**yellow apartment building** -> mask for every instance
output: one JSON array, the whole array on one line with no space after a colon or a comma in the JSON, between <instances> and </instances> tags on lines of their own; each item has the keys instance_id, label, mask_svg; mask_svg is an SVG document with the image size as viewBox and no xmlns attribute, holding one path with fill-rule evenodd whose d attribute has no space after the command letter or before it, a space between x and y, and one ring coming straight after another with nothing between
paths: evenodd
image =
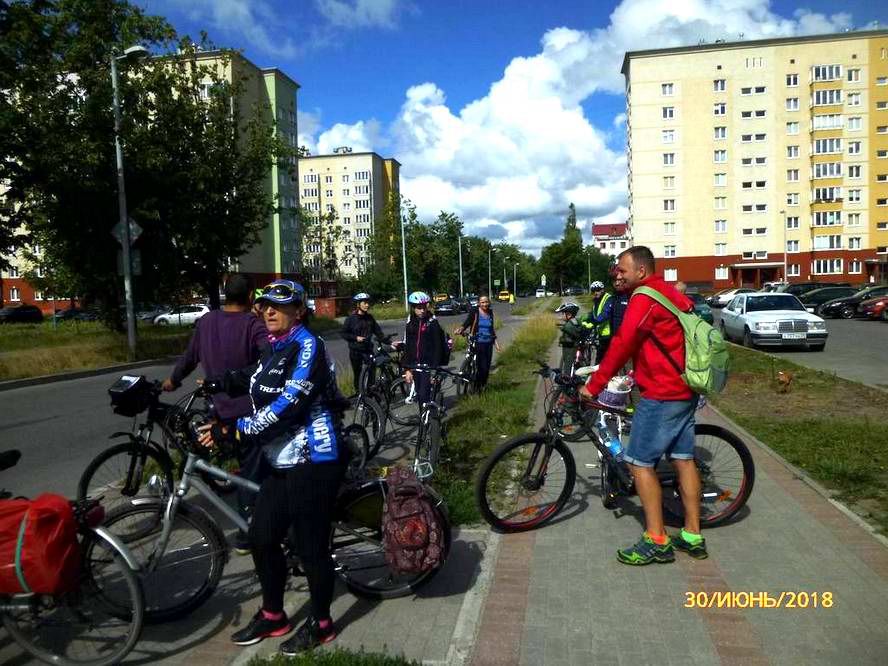
<instances>
[{"instance_id":1,"label":"yellow apartment building","mask_svg":"<svg viewBox=\"0 0 888 666\"><path fill-rule=\"evenodd\" d=\"M400 163L392 158L384 158L374 152L353 152L347 147L336 148L334 154L300 157L298 162L301 207L310 215L323 218L335 211L334 223L339 229L338 240L335 252L338 267L342 277L359 277L368 267L368 244L374 233L375 221L382 213L391 193L399 194L399 179ZM306 270L316 279L320 279L322 267L331 257L324 257L322 245L315 236L304 240L303 259Z\"/></svg>"},{"instance_id":2,"label":"yellow apartment building","mask_svg":"<svg viewBox=\"0 0 888 666\"><path fill-rule=\"evenodd\" d=\"M666 279L706 288L755 285L772 280L807 281L882 282L888 273L888 29L752 41L724 42L626 53L621 70L626 80L630 215L629 224L633 244L650 246Z\"/></svg>"}]
</instances>

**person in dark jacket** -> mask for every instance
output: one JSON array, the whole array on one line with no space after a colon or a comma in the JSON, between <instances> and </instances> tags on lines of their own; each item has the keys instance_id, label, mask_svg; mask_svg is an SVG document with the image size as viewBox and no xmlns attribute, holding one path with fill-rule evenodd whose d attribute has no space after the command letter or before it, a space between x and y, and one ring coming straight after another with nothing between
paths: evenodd
<instances>
[{"instance_id":1,"label":"person in dark jacket","mask_svg":"<svg viewBox=\"0 0 888 666\"><path fill-rule=\"evenodd\" d=\"M348 343L350 361L353 373L355 391L360 393L360 378L365 356L371 354L373 349L372 340L373 335L380 341L384 337L384 333L373 316L369 313L370 303L370 298L369 294L362 292L354 295L355 309L346 319L343 326L342 336Z\"/></svg>"},{"instance_id":2,"label":"person in dark jacket","mask_svg":"<svg viewBox=\"0 0 888 666\"><path fill-rule=\"evenodd\" d=\"M252 280L244 274L236 273L229 276L224 287L225 303L222 309L209 312L196 322L195 331L185 352L162 385L163 391L173 391L180 387L183 381L200 364L205 377L221 376L225 371L240 369L257 361L263 348L268 345L266 325L251 313ZM227 423L233 423L237 418L251 414L254 408L248 395L233 397L225 393L213 395L213 404L218 418ZM237 449L239 475L260 484L266 467L261 455L253 449ZM242 516L247 520L255 502L255 494L239 488L237 492L239 509ZM249 553L249 545L246 533L238 533L235 544L235 551L243 556Z\"/></svg>"},{"instance_id":3,"label":"person in dark jacket","mask_svg":"<svg viewBox=\"0 0 888 666\"><path fill-rule=\"evenodd\" d=\"M294 635L280 646L285 655L294 655L334 639L337 634L330 615L335 576L329 548L334 505L349 457L341 433L341 395L337 389L334 371L323 340L312 334L303 324L305 289L291 280L277 280L266 287L259 298L270 342L256 366L226 373L220 382L227 393L248 392L255 407L250 415L239 418L233 428L222 424L204 425L201 443L210 446L232 434L241 442L261 450L272 469L261 485L249 531L253 558L262 590L262 606L246 627L231 636L233 643L250 646L268 637L285 635L292 628L282 605L288 568L281 544L291 527L295 533L297 554L308 581L311 613Z\"/></svg>"},{"instance_id":4,"label":"person in dark jacket","mask_svg":"<svg viewBox=\"0 0 888 666\"><path fill-rule=\"evenodd\" d=\"M430 297L424 292L417 291L410 294L408 301L411 311L406 325L404 366L425 364L436 367L441 365L445 350L446 336L438 321L429 309ZM430 399L431 392L430 373L421 371L415 372L408 369L405 373L406 382L415 384L416 397L420 405Z\"/></svg>"},{"instance_id":5,"label":"person in dark jacket","mask_svg":"<svg viewBox=\"0 0 888 666\"><path fill-rule=\"evenodd\" d=\"M495 328L495 317L489 296L480 296L478 303L478 307L471 309L462 325L455 330L456 334L475 336L476 366L475 388L478 392L485 387L487 383L492 362L492 356L494 347L498 352L502 351L497 340Z\"/></svg>"}]
</instances>

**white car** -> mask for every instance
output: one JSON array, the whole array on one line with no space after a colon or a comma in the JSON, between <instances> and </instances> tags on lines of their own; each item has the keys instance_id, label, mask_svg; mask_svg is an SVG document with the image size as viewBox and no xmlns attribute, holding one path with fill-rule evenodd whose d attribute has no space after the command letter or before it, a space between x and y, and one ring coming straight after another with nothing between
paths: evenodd
<instances>
[{"instance_id":1,"label":"white car","mask_svg":"<svg viewBox=\"0 0 888 666\"><path fill-rule=\"evenodd\" d=\"M808 312L798 298L791 294L777 293L749 293L737 295L721 312L720 330L726 339L741 341L747 347L804 345L815 351L823 351L828 335L825 322L822 318Z\"/></svg>"},{"instance_id":2,"label":"white car","mask_svg":"<svg viewBox=\"0 0 888 666\"><path fill-rule=\"evenodd\" d=\"M749 288L732 288L717 293L707 299L707 303L714 308L726 306L736 296L743 293L754 293L756 290Z\"/></svg>"},{"instance_id":3,"label":"white car","mask_svg":"<svg viewBox=\"0 0 888 666\"><path fill-rule=\"evenodd\" d=\"M153 322L156 325L192 325L201 317L210 311L208 306L204 305L184 305L156 317Z\"/></svg>"},{"instance_id":4,"label":"white car","mask_svg":"<svg viewBox=\"0 0 888 666\"><path fill-rule=\"evenodd\" d=\"M535 297L537 298L541 298L546 296L546 289L541 287L536 289L535 293Z\"/></svg>"}]
</instances>

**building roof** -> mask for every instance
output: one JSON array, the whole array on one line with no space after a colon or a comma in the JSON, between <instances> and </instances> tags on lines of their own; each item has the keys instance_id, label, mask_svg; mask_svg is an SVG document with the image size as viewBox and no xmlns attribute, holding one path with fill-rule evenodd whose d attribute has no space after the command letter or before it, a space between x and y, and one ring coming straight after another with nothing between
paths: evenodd
<instances>
[{"instance_id":1,"label":"building roof","mask_svg":"<svg viewBox=\"0 0 888 666\"><path fill-rule=\"evenodd\" d=\"M263 68L258 66L239 51L228 49L213 49L211 50L199 51L194 54L195 59L199 60L210 59L217 59L224 56L238 57L264 74L276 74L287 80L298 88L302 88L300 84L280 69L276 67L267 67ZM160 58L174 58L180 54L156 56Z\"/></svg>"},{"instance_id":2,"label":"building roof","mask_svg":"<svg viewBox=\"0 0 888 666\"><path fill-rule=\"evenodd\" d=\"M294 85L297 89L301 88L300 84L293 79L282 70L276 67L268 67L266 68L260 68L260 71L264 74L273 74L278 75Z\"/></svg>"},{"instance_id":3,"label":"building roof","mask_svg":"<svg viewBox=\"0 0 888 666\"><path fill-rule=\"evenodd\" d=\"M394 158L385 158L374 151L365 151L361 152L339 153L319 155L300 156L298 160L307 160L319 158L332 158L356 156L369 155L378 157L382 160L391 161L401 166L401 163Z\"/></svg>"},{"instance_id":4,"label":"building roof","mask_svg":"<svg viewBox=\"0 0 888 666\"><path fill-rule=\"evenodd\" d=\"M695 52L719 51L731 49L757 48L759 47L798 43L812 43L851 39L863 39L877 37L888 37L888 30L853 31L814 35L783 37L755 40L746 40L730 42L720 41L689 46L673 47L625 52L621 72L624 76L628 76L630 59L634 58Z\"/></svg>"},{"instance_id":5,"label":"building roof","mask_svg":"<svg viewBox=\"0 0 888 666\"><path fill-rule=\"evenodd\" d=\"M593 224L593 236L598 237L602 236L611 237L625 236L627 229L627 223L597 224Z\"/></svg>"}]
</instances>

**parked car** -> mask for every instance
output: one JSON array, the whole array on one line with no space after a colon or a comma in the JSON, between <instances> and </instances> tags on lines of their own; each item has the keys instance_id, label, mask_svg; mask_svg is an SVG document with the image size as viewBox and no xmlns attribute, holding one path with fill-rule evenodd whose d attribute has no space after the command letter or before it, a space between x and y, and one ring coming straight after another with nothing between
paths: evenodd
<instances>
[{"instance_id":1,"label":"parked car","mask_svg":"<svg viewBox=\"0 0 888 666\"><path fill-rule=\"evenodd\" d=\"M872 320L882 319L888 312L888 294L876 297L870 298L861 302L857 307L858 314Z\"/></svg>"},{"instance_id":2,"label":"parked car","mask_svg":"<svg viewBox=\"0 0 888 666\"><path fill-rule=\"evenodd\" d=\"M582 288L575 286L570 286L565 288L562 292L562 296L569 296L582 295L584 292Z\"/></svg>"},{"instance_id":3,"label":"parked car","mask_svg":"<svg viewBox=\"0 0 888 666\"><path fill-rule=\"evenodd\" d=\"M823 317L840 317L846 319L851 319L858 315L858 306L865 300L879 296L888 295L888 286L871 286L858 291L850 296L835 299L825 302L816 313Z\"/></svg>"},{"instance_id":4,"label":"parked car","mask_svg":"<svg viewBox=\"0 0 888 666\"><path fill-rule=\"evenodd\" d=\"M501 302L509 302L511 294L509 290L502 290L498 293L497 300Z\"/></svg>"},{"instance_id":5,"label":"parked car","mask_svg":"<svg viewBox=\"0 0 888 666\"><path fill-rule=\"evenodd\" d=\"M819 289L812 290L799 297L801 301L809 312L819 314L819 308L829 301L840 298L851 296L857 291L852 287L833 286L835 287L823 287Z\"/></svg>"},{"instance_id":6,"label":"parked car","mask_svg":"<svg viewBox=\"0 0 888 666\"><path fill-rule=\"evenodd\" d=\"M787 286L789 283L778 281L773 281L769 282L765 282L759 292L766 292L764 293L780 291L782 287Z\"/></svg>"},{"instance_id":7,"label":"parked car","mask_svg":"<svg viewBox=\"0 0 888 666\"><path fill-rule=\"evenodd\" d=\"M546 296L546 290L544 287L540 287L535 290L535 297L537 298L541 298Z\"/></svg>"},{"instance_id":8,"label":"parked car","mask_svg":"<svg viewBox=\"0 0 888 666\"><path fill-rule=\"evenodd\" d=\"M470 307L478 307L479 295L474 293L470 293L465 295L465 299Z\"/></svg>"},{"instance_id":9,"label":"parked car","mask_svg":"<svg viewBox=\"0 0 888 666\"><path fill-rule=\"evenodd\" d=\"M205 305L185 305L173 309L164 314L157 316L154 320L154 325L193 325L200 317L209 312L209 307Z\"/></svg>"},{"instance_id":10,"label":"parked car","mask_svg":"<svg viewBox=\"0 0 888 666\"><path fill-rule=\"evenodd\" d=\"M98 318L98 313L93 310L86 310L79 308L74 307L57 311L51 318L51 320L54 316L55 321L96 321Z\"/></svg>"},{"instance_id":11,"label":"parked car","mask_svg":"<svg viewBox=\"0 0 888 666\"><path fill-rule=\"evenodd\" d=\"M459 307L459 311L464 313L468 312L471 307L470 303L468 298L465 297L461 298L457 298L451 299L456 303L457 303Z\"/></svg>"},{"instance_id":12,"label":"parked car","mask_svg":"<svg viewBox=\"0 0 888 666\"><path fill-rule=\"evenodd\" d=\"M711 309L701 294L693 292L684 294L694 303L694 312L711 325L714 323L714 317Z\"/></svg>"},{"instance_id":13,"label":"parked car","mask_svg":"<svg viewBox=\"0 0 888 666\"><path fill-rule=\"evenodd\" d=\"M436 303L444 301L449 299L452 297L447 293L436 293L434 296L433 301Z\"/></svg>"},{"instance_id":14,"label":"parked car","mask_svg":"<svg viewBox=\"0 0 888 666\"><path fill-rule=\"evenodd\" d=\"M136 312L136 319L142 321L153 322L157 316L168 313L171 309L171 306L159 305L154 306L146 306Z\"/></svg>"},{"instance_id":15,"label":"parked car","mask_svg":"<svg viewBox=\"0 0 888 666\"><path fill-rule=\"evenodd\" d=\"M434 309L436 316L453 315L458 315L461 311L461 307L459 302L455 299L448 299L435 303Z\"/></svg>"},{"instance_id":16,"label":"parked car","mask_svg":"<svg viewBox=\"0 0 888 666\"><path fill-rule=\"evenodd\" d=\"M801 299L802 295L814 290L826 287L847 286L851 286L847 283L829 282L808 282L804 283L793 283L777 289L781 293L788 293L796 296Z\"/></svg>"},{"instance_id":17,"label":"parked car","mask_svg":"<svg viewBox=\"0 0 888 666\"><path fill-rule=\"evenodd\" d=\"M11 306L0 309L0 323L39 323L43 321L43 315L41 310L37 306L26 304L22 304L17 306Z\"/></svg>"},{"instance_id":18,"label":"parked car","mask_svg":"<svg viewBox=\"0 0 888 666\"><path fill-rule=\"evenodd\" d=\"M723 307L732 301L732 299L738 295L746 293L754 293L756 290L749 288L731 288L718 292L710 297L706 302L712 307Z\"/></svg>"},{"instance_id":19,"label":"parked car","mask_svg":"<svg viewBox=\"0 0 888 666\"><path fill-rule=\"evenodd\" d=\"M828 335L825 322L822 318L808 312L799 299L791 294L771 293L748 293L736 296L724 309L721 314L720 329L725 339L741 341L747 347L804 345L815 351L823 351Z\"/></svg>"}]
</instances>

